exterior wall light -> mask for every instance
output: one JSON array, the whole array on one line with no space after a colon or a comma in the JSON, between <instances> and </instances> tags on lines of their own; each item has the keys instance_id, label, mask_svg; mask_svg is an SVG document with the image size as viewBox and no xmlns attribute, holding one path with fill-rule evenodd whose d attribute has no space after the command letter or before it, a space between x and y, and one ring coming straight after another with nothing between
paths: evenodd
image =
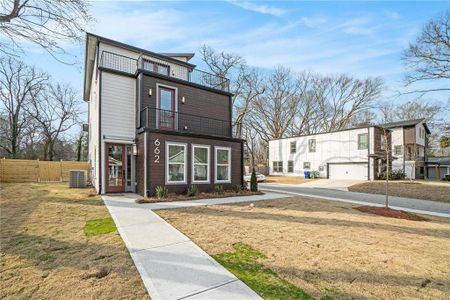
<instances>
[{"instance_id":1,"label":"exterior wall light","mask_svg":"<svg viewBox=\"0 0 450 300\"><path fill-rule=\"evenodd\" d=\"M181 103L184 104L185 104L185 97L183 96L181 100Z\"/></svg>"},{"instance_id":2,"label":"exterior wall light","mask_svg":"<svg viewBox=\"0 0 450 300\"><path fill-rule=\"evenodd\" d=\"M138 155L138 151L137 146L136 144L133 144L132 149L133 156L137 156Z\"/></svg>"},{"instance_id":3,"label":"exterior wall light","mask_svg":"<svg viewBox=\"0 0 450 300\"><path fill-rule=\"evenodd\" d=\"M150 88L148 92L148 95L151 96L152 96L152 89Z\"/></svg>"},{"instance_id":4,"label":"exterior wall light","mask_svg":"<svg viewBox=\"0 0 450 300\"><path fill-rule=\"evenodd\" d=\"M188 126L184 126L184 130L187 130L188 128Z\"/></svg>"}]
</instances>

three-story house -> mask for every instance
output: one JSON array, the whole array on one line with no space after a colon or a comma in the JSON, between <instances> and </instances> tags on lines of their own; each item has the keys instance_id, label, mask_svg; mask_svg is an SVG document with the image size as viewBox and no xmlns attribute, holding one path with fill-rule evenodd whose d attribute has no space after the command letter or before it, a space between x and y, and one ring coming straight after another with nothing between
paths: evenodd
<instances>
[{"instance_id":1,"label":"three-story house","mask_svg":"<svg viewBox=\"0 0 450 300\"><path fill-rule=\"evenodd\" d=\"M211 191L217 183L227 188L243 182L243 141L240 137L240 126L232 121L232 95L229 91L229 80L221 77L198 70L189 62L194 53L156 53L125 44L92 34L87 34L86 47L84 89L84 100L88 101L89 121L89 160L91 168L90 177L93 185L99 193L120 192L136 192L142 195L153 195L157 186L166 186L170 192L184 192L190 184L198 185L200 191Z\"/></svg>"}]
</instances>

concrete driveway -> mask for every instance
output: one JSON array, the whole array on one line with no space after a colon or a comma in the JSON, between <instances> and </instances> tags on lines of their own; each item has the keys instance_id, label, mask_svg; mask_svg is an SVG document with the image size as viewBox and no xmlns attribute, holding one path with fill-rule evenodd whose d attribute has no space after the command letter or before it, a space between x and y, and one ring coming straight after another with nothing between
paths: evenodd
<instances>
[{"instance_id":1,"label":"concrete driveway","mask_svg":"<svg viewBox=\"0 0 450 300\"><path fill-rule=\"evenodd\" d=\"M315 180L307 182L306 182L300 185L302 187L314 188L331 189L335 189L339 190L348 191L348 187L349 187L353 185L363 183L367 181L365 180L347 180L325 179L317 179L319 180Z\"/></svg>"}]
</instances>

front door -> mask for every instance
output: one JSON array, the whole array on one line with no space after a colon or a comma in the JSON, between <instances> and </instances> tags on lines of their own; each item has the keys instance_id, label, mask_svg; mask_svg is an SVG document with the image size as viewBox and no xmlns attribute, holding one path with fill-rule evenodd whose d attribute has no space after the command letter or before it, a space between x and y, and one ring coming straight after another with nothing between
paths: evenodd
<instances>
[{"instance_id":1,"label":"front door","mask_svg":"<svg viewBox=\"0 0 450 300\"><path fill-rule=\"evenodd\" d=\"M174 129L175 123L174 125L175 118L174 113L175 115L175 91L172 89L163 87L159 87L159 124L158 128L167 129Z\"/></svg>"},{"instance_id":2,"label":"front door","mask_svg":"<svg viewBox=\"0 0 450 300\"><path fill-rule=\"evenodd\" d=\"M106 192L125 192L125 163L126 165L125 145L119 144L106 144L106 181Z\"/></svg>"}]
</instances>

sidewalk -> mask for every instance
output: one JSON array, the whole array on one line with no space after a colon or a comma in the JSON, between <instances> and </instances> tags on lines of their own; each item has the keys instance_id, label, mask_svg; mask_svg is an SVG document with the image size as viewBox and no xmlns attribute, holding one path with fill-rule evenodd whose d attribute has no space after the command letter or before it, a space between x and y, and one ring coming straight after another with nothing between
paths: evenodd
<instances>
[{"instance_id":1,"label":"sidewalk","mask_svg":"<svg viewBox=\"0 0 450 300\"><path fill-rule=\"evenodd\" d=\"M264 195L199 200L149 204L138 204L133 201L140 196L134 194L116 195L106 195L102 197L115 222L119 232L127 247L148 291L150 296L153 300L164 299L261 299L257 294L213 259L187 237L173 227L151 210L161 208L171 208L203 205L257 201L280 198L285 198L290 196L269 192Z\"/></svg>"}]
</instances>

